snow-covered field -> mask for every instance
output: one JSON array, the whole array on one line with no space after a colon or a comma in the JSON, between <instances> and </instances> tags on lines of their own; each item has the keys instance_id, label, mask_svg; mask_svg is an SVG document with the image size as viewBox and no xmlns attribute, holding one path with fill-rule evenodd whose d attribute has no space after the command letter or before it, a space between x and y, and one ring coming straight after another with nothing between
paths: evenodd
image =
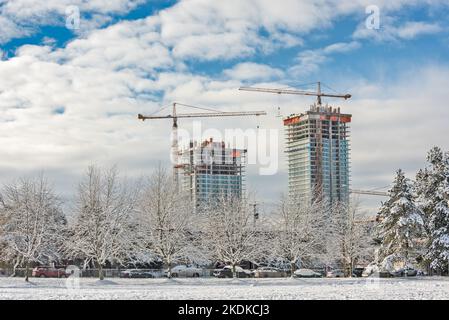
<instances>
[{"instance_id":1,"label":"snow-covered field","mask_svg":"<svg viewBox=\"0 0 449 320\"><path fill-rule=\"evenodd\" d=\"M440 277L383 279L375 278L333 279L218 279L211 278L203 279L111 279L100 281L88 278L79 279L79 283L67 281L63 279L30 279L30 283L26 284L24 280L19 278L0 278L0 299L167 299L449 299L449 278Z\"/></svg>"}]
</instances>

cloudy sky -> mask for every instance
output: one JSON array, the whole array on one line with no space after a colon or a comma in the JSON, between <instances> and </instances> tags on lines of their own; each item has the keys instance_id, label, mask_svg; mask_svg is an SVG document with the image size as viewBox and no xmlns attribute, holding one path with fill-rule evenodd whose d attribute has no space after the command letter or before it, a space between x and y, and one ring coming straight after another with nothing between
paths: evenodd
<instances>
[{"instance_id":1,"label":"cloudy sky","mask_svg":"<svg viewBox=\"0 0 449 320\"><path fill-rule=\"evenodd\" d=\"M353 115L352 132L352 187L364 189L380 188L390 184L396 168L403 168L410 177L425 163L425 152L435 144L449 150L449 5L447 0L278 0L187 0L183 1L155 0L0 0L0 182L45 171L62 196L69 198L87 165L94 163L106 166L115 164L129 176L146 175L159 163L169 164L170 123L166 120L141 123L136 118L136 113L152 113L175 101L222 110L265 110L269 115L263 118L227 119L203 119L202 128L279 129L279 171L273 176L260 176L257 165L249 165L248 187L264 202L274 202L287 186L281 115L304 112L313 101L311 97L271 95L237 91L240 85L310 89L309 84L319 80L326 84L325 90L351 93L354 98L348 101L325 100ZM366 28L372 5L379 7L380 29ZM376 207L380 199L362 198L366 206ZM189 129L192 121L182 120L180 126ZM79 26L76 19L77 9L80 14Z\"/></svg>"}]
</instances>

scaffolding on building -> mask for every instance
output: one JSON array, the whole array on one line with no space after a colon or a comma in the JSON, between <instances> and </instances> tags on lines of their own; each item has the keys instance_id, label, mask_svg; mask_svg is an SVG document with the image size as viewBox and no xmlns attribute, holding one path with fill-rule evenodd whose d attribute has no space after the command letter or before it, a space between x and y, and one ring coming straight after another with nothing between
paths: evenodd
<instances>
[{"instance_id":1,"label":"scaffolding on building","mask_svg":"<svg viewBox=\"0 0 449 320\"><path fill-rule=\"evenodd\" d=\"M350 177L349 158L350 150L349 137L350 133L349 126L351 115L340 113L340 109L327 106L320 106L315 104L311 106L310 110L302 114L294 114L284 119L286 142L286 151L288 159L289 187L289 194L303 200L317 200L319 196L326 197L331 203L335 201L344 202L349 202L349 187Z\"/></svg>"},{"instance_id":2,"label":"scaffolding on building","mask_svg":"<svg viewBox=\"0 0 449 320\"><path fill-rule=\"evenodd\" d=\"M245 193L246 160L247 150L226 147L225 142L214 142L212 138L201 143L190 141L188 148L181 149L179 153L179 162L177 166L181 183L181 187L185 190L190 192L193 202L197 205L201 202L225 194L239 197L243 197Z\"/></svg>"}]
</instances>

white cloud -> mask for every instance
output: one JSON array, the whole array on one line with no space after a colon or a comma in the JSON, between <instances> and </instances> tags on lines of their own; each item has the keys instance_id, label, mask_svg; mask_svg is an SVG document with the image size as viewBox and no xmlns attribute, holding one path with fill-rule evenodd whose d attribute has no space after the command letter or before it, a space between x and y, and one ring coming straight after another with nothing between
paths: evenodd
<instances>
[{"instance_id":1,"label":"white cloud","mask_svg":"<svg viewBox=\"0 0 449 320\"><path fill-rule=\"evenodd\" d=\"M398 37L405 39L412 39L420 35L433 34L441 32L443 28L437 24L433 23L415 22L407 22L396 30Z\"/></svg>"},{"instance_id":2,"label":"white cloud","mask_svg":"<svg viewBox=\"0 0 449 320\"><path fill-rule=\"evenodd\" d=\"M321 65L331 59L329 56L333 54L345 53L350 52L357 49L361 47L360 43L355 41L347 43L341 42L332 44L320 49L308 50L302 51L298 54L297 58L298 64L293 66L289 69L289 73L293 75L299 76L305 76L318 71Z\"/></svg>"},{"instance_id":3,"label":"white cloud","mask_svg":"<svg viewBox=\"0 0 449 320\"><path fill-rule=\"evenodd\" d=\"M236 64L232 69L227 69L223 71L224 75L232 79L245 80L269 80L273 79L280 78L284 75L283 71L279 69L270 67L271 66L256 63L247 62Z\"/></svg>"},{"instance_id":4,"label":"white cloud","mask_svg":"<svg viewBox=\"0 0 449 320\"><path fill-rule=\"evenodd\" d=\"M352 51L357 49L361 47L360 43L355 41L351 41L353 42L346 43L342 42L336 43L329 45L322 50L323 53L327 54L340 53L344 53Z\"/></svg>"},{"instance_id":5,"label":"white cloud","mask_svg":"<svg viewBox=\"0 0 449 320\"><path fill-rule=\"evenodd\" d=\"M444 29L437 23L430 23L418 21L408 21L401 24L394 18L386 16L382 18L381 26L379 30L366 28L364 24L358 26L353 35L354 39L361 39L372 40L380 42L390 41L411 40L420 36L440 33Z\"/></svg>"},{"instance_id":6,"label":"white cloud","mask_svg":"<svg viewBox=\"0 0 449 320\"><path fill-rule=\"evenodd\" d=\"M15 23L9 19L5 17L0 15L0 44L4 43L8 41L13 38L20 38L28 35L32 32L30 28L23 28L19 26Z\"/></svg>"},{"instance_id":7,"label":"white cloud","mask_svg":"<svg viewBox=\"0 0 449 320\"><path fill-rule=\"evenodd\" d=\"M89 14L92 18L81 21L79 32L84 33L101 26L110 21L109 16L113 14L122 14L128 12L145 1L143 0L92 0L88 1L80 0L41 0L37 1L31 0L4 0L0 2L0 43L5 43L12 39L32 35L40 26L53 25L65 25L66 17L66 8L70 6L74 6L78 7L82 16Z\"/></svg>"},{"instance_id":8,"label":"white cloud","mask_svg":"<svg viewBox=\"0 0 449 320\"><path fill-rule=\"evenodd\" d=\"M352 81L354 100L347 104L346 111L353 113L353 122L351 126L352 140L352 172L353 182L356 187L379 187L387 185L392 181L394 171L399 168L405 169L410 178L414 177L415 171L424 165L426 153L432 146L437 145L449 151L449 144L446 137L449 133L446 123L449 116L449 109L442 106L449 98L449 94L446 89L449 72L448 66L440 66L432 65L412 69L402 72L393 84L389 81L365 82Z\"/></svg>"}]
</instances>

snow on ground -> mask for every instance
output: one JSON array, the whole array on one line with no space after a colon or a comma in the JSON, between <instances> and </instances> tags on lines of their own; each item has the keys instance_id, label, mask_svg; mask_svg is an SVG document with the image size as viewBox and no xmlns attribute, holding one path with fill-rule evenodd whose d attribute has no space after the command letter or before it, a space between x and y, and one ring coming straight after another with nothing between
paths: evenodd
<instances>
[{"instance_id":1,"label":"snow on ground","mask_svg":"<svg viewBox=\"0 0 449 320\"><path fill-rule=\"evenodd\" d=\"M258 300L279 299L449 299L449 277L428 277L384 279L372 278L334 279L218 279L213 278L195 279L121 279L113 278L102 281L90 278L79 279L79 289L76 280L54 279L46 278L30 279L31 283L27 284L22 278L8 278L2 277L0 281L0 299L146 299L254 299Z\"/></svg>"}]
</instances>

